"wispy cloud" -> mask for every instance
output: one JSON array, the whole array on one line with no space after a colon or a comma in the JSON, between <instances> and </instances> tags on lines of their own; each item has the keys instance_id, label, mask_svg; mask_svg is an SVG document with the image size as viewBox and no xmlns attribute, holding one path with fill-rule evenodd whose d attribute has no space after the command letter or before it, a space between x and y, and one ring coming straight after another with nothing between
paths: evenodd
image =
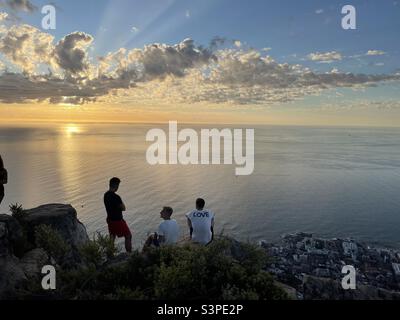
<instances>
[{"instance_id":1,"label":"wispy cloud","mask_svg":"<svg viewBox=\"0 0 400 320\"><path fill-rule=\"evenodd\" d=\"M5 12L0 12L0 21L6 20L8 16L9 15Z\"/></svg>"},{"instance_id":2,"label":"wispy cloud","mask_svg":"<svg viewBox=\"0 0 400 320\"><path fill-rule=\"evenodd\" d=\"M136 33L138 33L140 30L138 27L134 26L131 28L131 32Z\"/></svg>"},{"instance_id":3,"label":"wispy cloud","mask_svg":"<svg viewBox=\"0 0 400 320\"><path fill-rule=\"evenodd\" d=\"M242 46L242 42L238 40L236 40L235 39L234 44L237 48L241 48Z\"/></svg>"},{"instance_id":4,"label":"wispy cloud","mask_svg":"<svg viewBox=\"0 0 400 320\"><path fill-rule=\"evenodd\" d=\"M309 60L314 61L321 63L331 63L335 61L339 61L343 59L342 54L336 51L330 51L332 52L320 53L321 52L313 53L309 54L308 57Z\"/></svg>"},{"instance_id":5,"label":"wispy cloud","mask_svg":"<svg viewBox=\"0 0 400 320\"><path fill-rule=\"evenodd\" d=\"M368 56L376 56L385 55L386 53L384 51L380 50L367 50L369 51L365 54Z\"/></svg>"}]
</instances>

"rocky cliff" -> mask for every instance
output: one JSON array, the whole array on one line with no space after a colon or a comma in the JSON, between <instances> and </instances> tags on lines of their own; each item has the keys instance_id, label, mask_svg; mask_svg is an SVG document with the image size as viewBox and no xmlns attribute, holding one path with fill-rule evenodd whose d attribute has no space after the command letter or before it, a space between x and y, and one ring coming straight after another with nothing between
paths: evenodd
<instances>
[{"instance_id":1,"label":"rocky cliff","mask_svg":"<svg viewBox=\"0 0 400 320\"><path fill-rule=\"evenodd\" d=\"M57 232L70 247L69 258L72 260L76 259L78 247L88 241L88 237L85 227L79 221L75 210L71 205L54 204L50 204L21 212L17 218L4 214L0 215L0 299L5 299L12 298L21 290L25 290L27 285L32 280L36 280L40 277L42 267L47 264L56 264L50 258L46 251L38 247L35 237L35 231L37 227L45 225L50 227Z\"/></svg>"}]
</instances>

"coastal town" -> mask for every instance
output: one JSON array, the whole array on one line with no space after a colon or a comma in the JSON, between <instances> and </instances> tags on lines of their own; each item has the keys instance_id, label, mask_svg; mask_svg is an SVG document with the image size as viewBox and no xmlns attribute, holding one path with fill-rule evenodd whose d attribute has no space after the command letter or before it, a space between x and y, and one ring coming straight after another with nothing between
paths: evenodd
<instances>
[{"instance_id":1,"label":"coastal town","mask_svg":"<svg viewBox=\"0 0 400 320\"><path fill-rule=\"evenodd\" d=\"M378 294L389 295L395 299L400 298L400 250L378 248L363 244L351 239L325 239L317 238L309 233L285 234L280 241L274 244L261 241L259 245L266 250L271 260L267 270L279 281L296 289L296 299L305 299L305 280L316 279L321 281L330 280L339 285L345 275L342 271L343 266L350 265L355 268L357 288L373 288ZM329 287L325 285L325 290Z\"/></svg>"}]
</instances>

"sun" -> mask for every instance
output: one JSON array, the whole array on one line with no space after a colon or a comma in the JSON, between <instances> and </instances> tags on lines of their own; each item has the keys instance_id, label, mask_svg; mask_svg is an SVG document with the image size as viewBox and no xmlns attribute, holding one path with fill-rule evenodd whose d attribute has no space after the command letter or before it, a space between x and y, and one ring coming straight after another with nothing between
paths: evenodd
<instances>
[{"instance_id":1,"label":"sun","mask_svg":"<svg viewBox=\"0 0 400 320\"><path fill-rule=\"evenodd\" d=\"M74 124L69 124L64 127L64 131L68 137L72 137L73 135L81 133L82 131L79 126L78 126Z\"/></svg>"}]
</instances>

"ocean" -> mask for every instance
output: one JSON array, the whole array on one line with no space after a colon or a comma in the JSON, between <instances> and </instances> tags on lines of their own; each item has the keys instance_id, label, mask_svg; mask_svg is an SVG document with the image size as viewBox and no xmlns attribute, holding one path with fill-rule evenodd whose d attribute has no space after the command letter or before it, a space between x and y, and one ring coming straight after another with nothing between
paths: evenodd
<instances>
[{"instance_id":1,"label":"ocean","mask_svg":"<svg viewBox=\"0 0 400 320\"><path fill-rule=\"evenodd\" d=\"M9 173L9 183L6 187L6 196L0 207L0 213L7 213L9 203L20 203L26 209L48 203L72 203L91 236L97 232L107 232L103 195L107 189L109 177L118 176L122 181L119 192L128 209L124 216L133 232L133 240L136 247L140 247L150 232L156 231L160 221L159 212L163 206L171 206L174 210L173 218L180 224L182 237L188 235L185 213L193 209L196 197L204 197L207 208L216 214L216 233L229 235L245 241L278 240L282 234L300 231L310 232L321 237L349 237L374 244L400 247L400 128L361 128L270 126L234 126L255 129L255 169L251 176L235 176L236 165L149 165L146 160L146 151L150 143L144 139L149 129L161 127L167 131L167 124L128 124L44 123L4 124L0 126L0 151ZM179 124L179 128L223 128L228 126Z\"/></svg>"}]
</instances>

